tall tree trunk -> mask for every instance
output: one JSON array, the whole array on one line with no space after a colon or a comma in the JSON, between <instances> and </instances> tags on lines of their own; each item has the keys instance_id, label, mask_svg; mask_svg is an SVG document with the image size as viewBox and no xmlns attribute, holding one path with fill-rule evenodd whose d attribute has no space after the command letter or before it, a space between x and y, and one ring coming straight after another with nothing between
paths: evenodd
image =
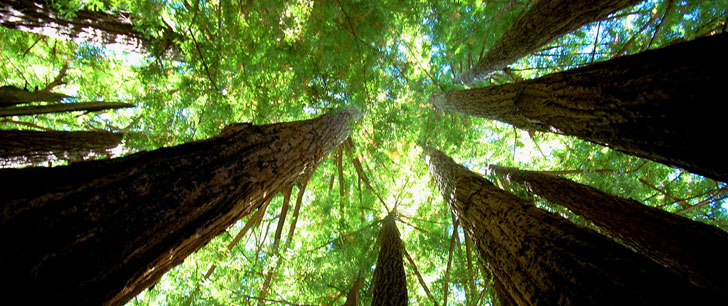
<instances>
[{"instance_id":1,"label":"tall tree trunk","mask_svg":"<svg viewBox=\"0 0 728 306\"><path fill-rule=\"evenodd\" d=\"M728 233L709 225L698 222L652 207L644 205L636 201L611 195L589 186L583 185L561 177L497 166L489 166L496 174L504 176L510 181L514 181L524 185L528 190L553 202L560 204L588 220L607 233L615 237L655 261L699 285L722 293L728 296L728 267L722 263L728 256Z\"/></svg>"},{"instance_id":2,"label":"tall tree trunk","mask_svg":"<svg viewBox=\"0 0 728 306\"><path fill-rule=\"evenodd\" d=\"M266 199L316 164L319 160L349 136L351 122L360 116L359 111L351 108L310 120L256 126L249 124L228 125L219 136L206 140L131 155L123 158L74 164L67 167L0 170L0 186L4 187L0 225L0 236L4 243L0 261L9 264L4 276L12 282L4 287L13 300L23 300L26 304L121 305L158 280L163 274L239 219L259 207Z\"/></svg>"},{"instance_id":3,"label":"tall tree trunk","mask_svg":"<svg viewBox=\"0 0 728 306\"><path fill-rule=\"evenodd\" d=\"M72 97L64 94L56 93L48 91L37 90L32 92L27 90L7 85L0 87L0 107L27 103L32 102L59 102L64 98L68 98Z\"/></svg>"},{"instance_id":4,"label":"tall tree trunk","mask_svg":"<svg viewBox=\"0 0 728 306\"><path fill-rule=\"evenodd\" d=\"M536 2L530 10L514 22L497 42L488 51L471 70L465 72L458 76L458 81L462 83L471 83L485 78L523 57L528 55L556 39L588 23L599 20L616 11L637 3L642 0L583 0L579 1L567 0L541 0Z\"/></svg>"},{"instance_id":5,"label":"tall tree trunk","mask_svg":"<svg viewBox=\"0 0 728 306\"><path fill-rule=\"evenodd\" d=\"M125 108L134 107L134 105L132 104L120 102L83 102L79 103L66 103L46 105L36 106L8 107L0 107L0 117L18 116L27 115L32 115L50 113L57 113L64 112L81 111L92 112L105 110Z\"/></svg>"},{"instance_id":6,"label":"tall tree trunk","mask_svg":"<svg viewBox=\"0 0 728 306\"><path fill-rule=\"evenodd\" d=\"M402 256L403 245L393 215L388 215L384 220L378 240L380 245L380 249L373 278L373 295L372 306L378 306L383 305L394 306L407 305L408 301L405 275Z\"/></svg>"},{"instance_id":7,"label":"tall tree trunk","mask_svg":"<svg viewBox=\"0 0 728 306\"><path fill-rule=\"evenodd\" d=\"M185 60L181 49L174 40L178 40L182 37L170 29L166 29L161 37L152 38L135 29L128 14L115 15L82 9L74 12L75 16L68 17L58 12L42 0L0 0L0 25L5 27L70 41L101 44L110 47L116 47L128 51L140 53L150 53L156 55L164 55L177 60Z\"/></svg>"},{"instance_id":8,"label":"tall tree trunk","mask_svg":"<svg viewBox=\"0 0 728 306\"><path fill-rule=\"evenodd\" d=\"M643 256L621 246L596 232L576 226L564 219L546 212L523 200L498 188L478 175L457 164L443 153L431 148L425 148L425 160L446 201L457 216L463 228L475 242L475 246L509 297L518 305L581 305L672 304L702 304L717 298L713 293L696 287Z\"/></svg>"},{"instance_id":9,"label":"tall tree trunk","mask_svg":"<svg viewBox=\"0 0 728 306\"><path fill-rule=\"evenodd\" d=\"M359 291L360 289L361 279L358 275L356 280L355 280L353 285L347 295L346 300L343 306L359 306L360 304L360 295Z\"/></svg>"},{"instance_id":10,"label":"tall tree trunk","mask_svg":"<svg viewBox=\"0 0 728 306\"><path fill-rule=\"evenodd\" d=\"M87 131L77 131L73 132L63 131L43 131L17 130L0 130L0 159L6 159L6 162L35 163L47 161L54 158L71 161L80 161L90 154L97 155L109 155L109 150L117 146L123 138L123 134L107 132Z\"/></svg>"},{"instance_id":11,"label":"tall tree trunk","mask_svg":"<svg viewBox=\"0 0 728 306\"><path fill-rule=\"evenodd\" d=\"M431 100L438 108L505 122L526 130L553 132L577 137L627 153L688 170L721 181L728 181L728 163L712 131L720 131L724 129L722 112L717 110L718 97L724 96L725 79L724 75L728 60L724 53L728 48L728 34L723 34L649 51L527 81L498 86L456 91L431 96Z\"/></svg>"}]
</instances>

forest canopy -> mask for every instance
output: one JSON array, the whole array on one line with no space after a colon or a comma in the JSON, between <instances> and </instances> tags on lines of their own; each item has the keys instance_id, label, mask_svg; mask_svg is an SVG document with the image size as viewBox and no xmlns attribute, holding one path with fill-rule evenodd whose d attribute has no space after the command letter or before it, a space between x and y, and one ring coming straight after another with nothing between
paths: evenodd
<instances>
[{"instance_id":1,"label":"forest canopy","mask_svg":"<svg viewBox=\"0 0 728 306\"><path fill-rule=\"evenodd\" d=\"M61 19L86 18L104 13L129 26L109 41L70 39L66 36L10 26L5 16L0 27L0 87L47 94L46 100L24 104L28 107L85 102L126 103L115 109L0 116L1 130L122 133L123 139L114 138L112 149L99 153L49 154L27 159L2 159L2 167L59 166L81 160L115 157L212 138L232 123L267 124L311 119L353 106L364 114L348 139L327 155L311 175L271 198L270 203L241 219L166 274L158 282L129 301L128 305L325 305L344 304L352 288L357 288L364 306L371 303L380 229L392 211L401 237L409 302L414 305L495 305L494 279L448 206L422 158L421 143L436 148L474 172L556 216L588 228L597 228L569 209L539 197L489 170L489 164L546 172L728 231L728 184L573 137L540 131L523 130L509 124L439 109L430 104L430 96L456 90L517 83L592 64L726 32L728 2L719 0L645 0L585 24L473 84L460 84L458 76L472 68L537 1L529 0L495 1L352 1L338 0L256 1L198 0L142 1L120 0L40 0ZM719 144L719 131L705 130L717 139L706 148Z\"/></svg>"}]
</instances>

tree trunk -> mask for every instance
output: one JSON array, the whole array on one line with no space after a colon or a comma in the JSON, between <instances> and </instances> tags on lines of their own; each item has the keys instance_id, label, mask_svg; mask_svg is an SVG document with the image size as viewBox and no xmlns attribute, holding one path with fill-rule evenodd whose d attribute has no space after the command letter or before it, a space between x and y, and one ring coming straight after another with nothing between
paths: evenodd
<instances>
[{"instance_id":1,"label":"tree trunk","mask_svg":"<svg viewBox=\"0 0 728 306\"><path fill-rule=\"evenodd\" d=\"M182 37L170 29L165 29L162 37L152 38L135 29L128 14L123 13L116 15L82 9L74 12L75 16L67 17L57 11L41 0L0 0L0 25L5 27L75 42L80 43L93 43L121 49L127 51L145 54L164 55L176 60L185 60L180 47L174 40L178 40Z\"/></svg>"},{"instance_id":2,"label":"tree trunk","mask_svg":"<svg viewBox=\"0 0 728 306\"><path fill-rule=\"evenodd\" d=\"M564 219L546 212L523 200L498 188L478 175L457 164L441 152L431 148L425 148L425 160L446 201L457 216L463 228L475 242L475 246L512 301L519 305L572 305L697 304L706 303L717 298L713 293L694 286L641 255L633 252L595 232L575 225Z\"/></svg>"},{"instance_id":3,"label":"tree trunk","mask_svg":"<svg viewBox=\"0 0 728 306\"><path fill-rule=\"evenodd\" d=\"M48 105L15 107L4 107L0 108L0 117L18 116L27 115L32 115L50 113L57 113L64 112L81 111L92 112L105 110L125 108L134 107L134 105L132 104L120 102L83 102L81 103L65 103Z\"/></svg>"},{"instance_id":4,"label":"tree trunk","mask_svg":"<svg viewBox=\"0 0 728 306\"><path fill-rule=\"evenodd\" d=\"M486 78L495 72L504 68L508 65L546 45L564 35L588 23L599 20L614 12L642 1L640 0L583 0L579 1L567 0L542 0L536 2L528 12L513 23L503 35L478 62L472 69L461 74L458 78L459 83L471 83Z\"/></svg>"},{"instance_id":5,"label":"tree trunk","mask_svg":"<svg viewBox=\"0 0 728 306\"><path fill-rule=\"evenodd\" d=\"M716 109L720 97L724 96L725 79L723 75L728 64L728 58L723 54L728 48L728 33L657 49L527 81L498 86L456 91L435 95L431 99L436 107L469 115L502 121L527 130L552 132L574 136L627 153L688 170L721 181L728 181L728 166L722 149L716 145L717 138L711 131L724 131L722 112Z\"/></svg>"},{"instance_id":6,"label":"tree trunk","mask_svg":"<svg viewBox=\"0 0 728 306\"><path fill-rule=\"evenodd\" d=\"M310 120L256 126L249 124L236 124L226 127L219 136L206 140L131 155L123 158L74 164L66 167L0 170L0 186L4 187L0 225L0 236L4 242L0 260L8 265L5 277L12 281L3 288L14 295L11 300L23 300L26 304L121 305L155 282L166 272L242 217L259 207L266 199L313 166L331 150L349 136L351 122L360 116L359 111L351 108Z\"/></svg>"},{"instance_id":7,"label":"tree trunk","mask_svg":"<svg viewBox=\"0 0 728 306\"><path fill-rule=\"evenodd\" d=\"M59 102L63 99L72 97L64 94L56 93L48 91L42 91L38 90L33 92L12 86L7 85L0 87L0 107L5 106L10 106L32 102Z\"/></svg>"},{"instance_id":8,"label":"tree trunk","mask_svg":"<svg viewBox=\"0 0 728 306\"><path fill-rule=\"evenodd\" d=\"M490 168L497 174L524 185L528 190L553 202L562 205L591 222L605 232L617 238L634 249L696 284L720 292L728 296L728 268L721 263L728 257L728 233L709 225L698 222L652 207L644 205L636 201L611 195L589 186L583 185L561 177L504 167L492 166Z\"/></svg>"},{"instance_id":9,"label":"tree trunk","mask_svg":"<svg viewBox=\"0 0 728 306\"><path fill-rule=\"evenodd\" d=\"M97 156L108 155L110 150L115 147L121 142L123 135L119 133L88 131L77 131L73 132L61 131L1 130L0 131L0 159L5 159L4 163L12 163L33 164L48 161L54 158L71 161L80 161L90 154Z\"/></svg>"},{"instance_id":10,"label":"tree trunk","mask_svg":"<svg viewBox=\"0 0 728 306\"><path fill-rule=\"evenodd\" d=\"M373 278L373 295L372 306L378 306L383 305L394 306L407 305L408 301L405 275L402 256L403 245L400 239L400 234L396 226L394 218L391 214L384 219L379 238L380 250Z\"/></svg>"},{"instance_id":11,"label":"tree trunk","mask_svg":"<svg viewBox=\"0 0 728 306\"><path fill-rule=\"evenodd\" d=\"M346 300L343 306L359 306L360 304L360 294L359 292L360 288L361 280L358 276L356 280L355 280L353 285L347 295Z\"/></svg>"}]
</instances>

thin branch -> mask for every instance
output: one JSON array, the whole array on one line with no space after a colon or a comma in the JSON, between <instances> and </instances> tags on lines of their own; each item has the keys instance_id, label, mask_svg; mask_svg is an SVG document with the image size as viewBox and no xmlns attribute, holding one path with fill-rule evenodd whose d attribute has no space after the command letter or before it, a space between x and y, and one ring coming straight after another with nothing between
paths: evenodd
<instances>
[{"instance_id":1,"label":"thin branch","mask_svg":"<svg viewBox=\"0 0 728 306\"><path fill-rule=\"evenodd\" d=\"M652 37L649 42L646 48L647 49L649 49L652 45L662 26L672 6L673 2L673 0L669 0L669 1L666 8L664 13L656 27Z\"/></svg>"},{"instance_id":2,"label":"thin branch","mask_svg":"<svg viewBox=\"0 0 728 306\"><path fill-rule=\"evenodd\" d=\"M23 57L24 57L35 47L37 43L46 38L46 36L40 35L39 36L35 41L29 48L25 50L22 56Z\"/></svg>"},{"instance_id":3,"label":"thin branch","mask_svg":"<svg viewBox=\"0 0 728 306\"><path fill-rule=\"evenodd\" d=\"M65 84L65 82L63 82L63 78L65 78L67 72L68 66L68 64L64 64L57 75L51 83L47 84L44 88L39 91L44 92L49 92L54 88L59 85Z\"/></svg>"},{"instance_id":4,"label":"thin branch","mask_svg":"<svg viewBox=\"0 0 728 306\"><path fill-rule=\"evenodd\" d=\"M652 23L656 20L657 16L656 14L653 14L650 19L621 47L617 52L613 54L612 58L618 57L619 56L627 50L634 42L639 35Z\"/></svg>"},{"instance_id":5,"label":"thin branch","mask_svg":"<svg viewBox=\"0 0 728 306\"><path fill-rule=\"evenodd\" d=\"M593 62L595 57L597 48L598 46L600 30L601 30L601 21L599 21L597 25L597 29L594 42L593 49L591 55L590 63L591 62Z\"/></svg>"},{"instance_id":6,"label":"thin branch","mask_svg":"<svg viewBox=\"0 0 728 306\"><path fill-rule=\"evenodd\" d=\"M448 256L448 260L444 278L443 290L444 294L443 293L444 299L443 306L447 306L448 302L448 291L449 279L453 256L455 243L457 235L458 221L453 214L453 229Z\"/></svg>"},{"instance_id":7,"label":"thin branch","mask_svg":"<svg viewBox=\"0 0 728 306\"><path fill-rule=\"evenodd\" d=\"M641 178L638 178L638 181L647 187L656 191L666 196L675 201L681 205L685 207L690 207L694 205L692 205L678 198L673 195L668 193L665 191L653 185Z\"/></svg>"},{"instance_id":8,"label":"thin branch","mask_svg":"<svg viewBox=\"0 0 728 306\"><path fill-rule=\"evenodd\" d=\"M696 204L689 207L683 209L679 211L675 212L675 214L681 214L706 205L710 203L721 195L726 193L728 190L724 189L722 189L707 199L704 200ZM721 198L722 199L726 197Z\"/></svg>"},{"instance_id":9,"label":"thin branch","mask_svg":"<svg viewBox=\"0 0 728 306\"><path fill-rule=\"evenodd\" d=\"M414 261L406 249L403 248L404 253L406 258L412 267L413 270L418 279L419 282L423 289L426 293L429 299L432 301L433 305L438 306L438 304L436 300L427 286L424 279L418 270L418 269Z\"/></svg>"}]
</instances>

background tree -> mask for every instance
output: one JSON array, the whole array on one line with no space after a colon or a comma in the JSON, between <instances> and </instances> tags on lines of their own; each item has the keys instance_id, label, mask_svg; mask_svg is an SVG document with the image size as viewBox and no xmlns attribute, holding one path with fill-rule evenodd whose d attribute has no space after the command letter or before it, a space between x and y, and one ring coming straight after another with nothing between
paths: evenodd
<instances>
[{"instance_id":1,"label":"background tree","mask_svg":"<svg viewBox=\"0 0 728 306\"><path fill-rule=\"evenodd\" d=\"M105 132L98 132L82 131L76 132L54 131L8 130L0 130L0 158L8 162L22 163L24 162L39 163L53 158L74 161L82 160L90 155L108 155L113 148L119 145L124 134Z\"/></svg>"},{"instance_id":2,"label":"background tree","mask_svg":"<svg viewBox=\"0 0 728 306\"><path fill-rule=\"evenodd\" d=\"M380 234L378 239L380 247L375 271L373 277L373 296L372 305L408 305L406 279L403 262L403 248L398 229L397 229L394 217L390 214L385 217Z\"/></svg>"}]
</instances>

